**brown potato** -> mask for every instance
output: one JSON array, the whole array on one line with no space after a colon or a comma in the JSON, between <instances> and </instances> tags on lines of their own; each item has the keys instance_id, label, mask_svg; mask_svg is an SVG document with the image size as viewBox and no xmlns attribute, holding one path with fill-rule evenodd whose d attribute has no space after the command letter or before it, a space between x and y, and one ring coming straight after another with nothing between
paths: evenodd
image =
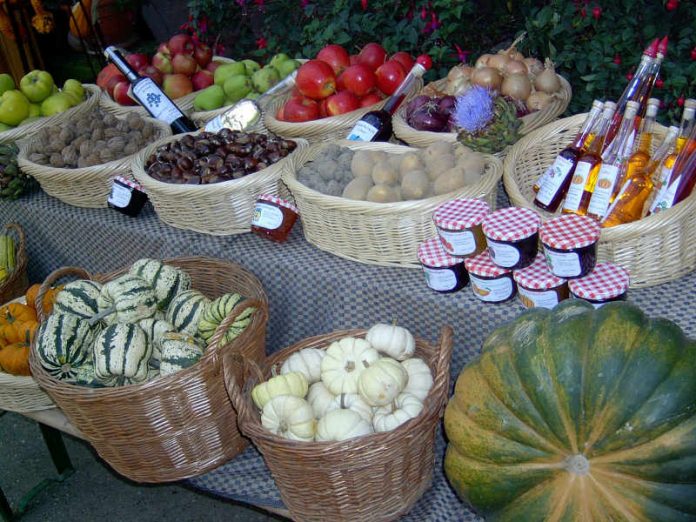
<instances>
[{"instance_id":1,"label":"brown potato","mask_svg":"<svg viewBox=\"0 0 696 522\"><path fill-rule=\"evenodd\" d=\"M418 170L423 170L424 166L418 154L413 152L409 152L400 156L401 160L399 170L403 179L404 174L411 171Z\"/></svg>"},{"instance_id":2,"label":"brown potato","mask_svg":"<svg viewBox=\"0 0 696 522\"><path fill-rule=\"evenodd\" d=\"M409 200L422 199L427 196L430 191L430 180L427 174L421 170L414 170L404 174L401 184L401 195L404 200Z\"/></svg>"},{"instance_id":3,"label":"brown potato","mask_svg":"<svg viewBox=\"0 0 696 522\"><path fill-rule=\"evenodd\" d=\"M474 177L479 178L483 175L485 167L485 158L481 153L473 152L472 153L460 159L458 163L458 166L465 170L468 176L473 179Z\"/></svg>"},{"instance_id":4,"label":"brown potato","mask_svg":"<svg viewBox=\"0 0 696 522\"><path fill-rule=\"evenodd\" d=\"M371 176L374 165L370 151L358 150L353 156L351 163L351 170L354 177Z\"/></svg>"},{"instance_id":5,"label":"brown potato","mask_svg":"<svg viewBox=\"0 0 696 522\"><path fill-rule=\"evenodd\" d=\"M399 178L399 172L391 163L388 159L379 162L374 165L372 172L372 178L375 184L381 184L392 185L398 182Z\"/></svg>"},{"instance_id":6,"label":"brown potato","mask_svg":"<svg viewBox=\"0 0 696 522\"><path fill-rule=\"evenodd\" d=\"M430 179L434 181L436 179L445 172L453 168L456 164L454 156L451 154L444 154L444 155L427 159L425 163L427 173Z\"/></svg>"},{"instance_id":7,"label":"brown potato","mask_svg":"<svg viewBox=\"0 0 696 522\"><path fill-rule=\"evenodd\" d=\"M373 185L372 177L368 176L361 176L354 179L346 185L342 193L342 197L354 200L366 200L368 192Z\"/></svg>"},{"instance_id":8,"label":"brown potato","mask_svg":"<svg viewBox=\"0 0 696 522\"><path fill-rule=\"evenodd\" d=\"M433 190L436 195L440 195L447 194L462 188L465 184L465 175L464 170L459 167L455 167L442 174L434 181Z\"/></svg>"},{"instance_id":9,"label":"brown potato","mask_svg":"<svg viewBox=\"0 0 696 522\"><path fill-rule=\"evenodd\" d=\"M398 201L399 194L397 192L394 187L387 185L382 184L378 184L373 186L368 192L366 197L367 201L383 203L393 202Z\"/></svg>"}]
</instances>

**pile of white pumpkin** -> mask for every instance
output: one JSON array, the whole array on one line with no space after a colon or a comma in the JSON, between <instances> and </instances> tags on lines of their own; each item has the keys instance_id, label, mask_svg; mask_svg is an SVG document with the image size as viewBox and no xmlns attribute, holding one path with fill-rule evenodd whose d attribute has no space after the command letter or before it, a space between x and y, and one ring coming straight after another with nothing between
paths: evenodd
<instances>
[{"instance_id":1,"label":"pile of white pumpkin","mask_svg":"<svg viewBox=\"0 0 696 522\"><path fill-rule=\"evenodd\" d=\"M295 441L340 441L373 433L390 431L420 414L433 383L433 376L426 362L413 355L415 351L415 338L407 329L397 325L377 324L369 329L365 338L347 337L331 343L326 349L306 348L293 353L282 364L279 374L254 387L252 391L252 399L261 412L261 424L273 433Z\"/></svg>"}]
</instances>

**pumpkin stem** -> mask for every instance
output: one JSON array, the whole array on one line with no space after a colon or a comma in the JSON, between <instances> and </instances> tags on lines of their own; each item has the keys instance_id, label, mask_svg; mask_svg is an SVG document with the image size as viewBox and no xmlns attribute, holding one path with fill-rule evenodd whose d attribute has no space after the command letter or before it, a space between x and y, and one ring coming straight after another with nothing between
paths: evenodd
<instances>
[{"instance_id":1,"label":"pumpkin stem","mask_svg":"<svg viewBox=\"0 0 696 522\"><path fill-rule=\"evenodd\" d=\"M115 312L117 307L113 306L109 308L101 311L90 318L86 320L90 326L92 326L105 317Z\"/></svg>"},{"instance_id":2,"label":"pumpkin stem","mask_svg":"<svg viewBox=\"0 0 696 522\"><path fill-rule=\"evenodd\" d=\"M565 461L565 467L568 472L577 474L578 475L588 475L590 468L590 462L584 455L578 454L567 458Z\"/></svg>"},{"instance_id":3,"label":"pumpkin stem","mask_svg":"<svg viewBox=\"0 0 696 522\"><path fill-rule=\"evenodd\" d=\"M345 366L345 370L348 372L350 372L354 371L356 366L354 361L348 361Z\"/></svg>"},{"instance_id":4,"label":"pumpkin stem","mask_svg":"<svg viewBox=\"0 0 696 522\"><path fill-rule=\"evenodd\" d=\"M340 398L340 407L341 409L345 409L346 408L345 403L345 393L341 393Z\"/></svg>"},{"instance_id":5,"label":"pumpkin stem","mask_svg":"<svg viewBox=\"0 0 696 522\"><path fill-rule=\"evenodd\" d=\"M392 326L397 326L397 322L398 322L397 318L393 318L392 321Z\"/></svg>"}]
</instances>

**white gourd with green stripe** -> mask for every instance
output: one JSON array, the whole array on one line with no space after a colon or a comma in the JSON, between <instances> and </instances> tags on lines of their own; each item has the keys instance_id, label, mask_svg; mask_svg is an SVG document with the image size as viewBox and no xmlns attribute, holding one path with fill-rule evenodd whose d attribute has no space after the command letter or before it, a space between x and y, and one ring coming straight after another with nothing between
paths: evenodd
<instances>
[{"instance_id":1,"label":"white gourd with green stripe","mask_svg":"<svg viewBox=\"0 0 696 522\"><path fill-rule=\"evenodd\" d=\"M153 317L145 319L139 321L138 324L144 331L148 341L152 348L151 365L160 360L160 349L159 344L162 334L169 332L176 332L176 328L169 322L163 319L157 319Z\"/></svg>"},{"instance_id":2,"label":"white gourd with green stripe","mask_svg":"<svg viewBox=\"0 0 696 522\"><path fill-rule=\"evenodd\" d=\"M54 308L55 313L60 314L67 314L86 319L95 315L98 311L98 299L101 291L102 285L94 281L88 280L77 280L67 283L57 294L55 299Z\"/></svg>"},{"instance_id":3,"label":"white gourd with green stripe","mask_svg":"<svg viewBox=\"0 0 696 522\"><path fill-rule=\"evenodd\" d=\"M203 356L203 348L195 342L194 338L188 334L176 333L165 333L162 337L160 342L161 354L159 371L161 376L170 375L193 365Z\"/></svg>"},{"instance_id":4,"label":"white gourd with green stripe","mask_svg":"<svg viewBox=\"0 0 696 522\"><path fill-rule=\"evenodd\" d=\"M154 290L159 310L166 310L168 306L174 297L181 292L190 289L191 285L191 277L184 271L174 266L166 264L159 260L145 258L137 261L132 265L129 272L146 280Z\"/></svg>"},{"instance_id":5,"label":"white gourd with green stripe","mask_svg":"<svg viewBox=\"0 0 696 522\"><path fill-rule=\"evenodd\" d=\"M74 315L53 313L41 324L37 333L36 348L37 359L48 374L56 379L68 382L74 382L78 375L78 368L92 364L92 346L95 336L95 332L86 320Z\"/></svg>"},{"instance_id":6,"label":"white gourd with green stripe","mask_svg":"<svg viewBox=\"0 0 696 522\"><path fill-rule=\"evenodd\" d=\"M245 297L237 293L228 293L213 300L205 309L198 324L198 330L200 334L206 342L210 340L217 328L227 316L234 308L238 304L245 300ZM229 342L238 336L251 322L255 307L251 307L244 310L229 327L224 338L226 342Z\"/></svg>"},{"instance_id":7,"label":"white gourd with green stripe","mask_svg":"<svg viewBox=\"0 0 696 522\"><path fill-rule=\"evenodd\" d=\"M154 291L148 282L142 278L131 274L125 274L103 285L98 301L99 314L112 310L103 319L106 324L125 323L135 322L153 316L157 310L157 301Z\"/></svg>"},{"instance_id":8,"label":"white gourd with green stripe","mask_svg":"<svg viewBox=\"0 0 696 522\"><path fill-rule=\"evenodd\" d=\"M192 289L180 293L174 298L167 309L166 320L172 324L178 332L194 335L198 334L198 322L205 308L211 301L199 291Z\"/></svg>"},{"instance_id":9,"label":"white gourd with green stripe","mask_svg":"<svg viewBox=\"0 0 696 522\"><path fill-rule=\"evenodd\" d=\"M145 332L137 324L117 323L108 326L102 331L94 344L94 360L95 374L99 379L107 380L117 376L118 384L135 383L145 382L148 375L148 362L151 356L152 348L148 342Z\"/></svg>"},{"instance_id":10,"label":"white gourd with green stripe","mask_svg":"<svg viewBox=\"0 0 696 522\"><path fill-rule=\"evenodd\" d=\"M73 383L78 385L97 388L115 386L118 378L113 378L104 380L100 379L96 376L93 362L90 359L90 362L76 369L76 374Z\"/></svg>"}]
</instances>

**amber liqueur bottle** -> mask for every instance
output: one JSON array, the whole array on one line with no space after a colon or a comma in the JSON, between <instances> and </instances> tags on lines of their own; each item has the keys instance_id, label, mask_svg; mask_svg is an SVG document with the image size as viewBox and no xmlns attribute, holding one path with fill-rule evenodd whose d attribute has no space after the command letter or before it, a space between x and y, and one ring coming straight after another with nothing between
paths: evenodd
<instances>
[{"instance_id":1,"label":"amber liqueur bottle","mask_svg":"<svg viewBox=\"0 0 696 522\"><path fill-rule=\"evenodd\" d=\"M651 158L650 152L654 136L655 128L655 120L658 112L660 101L652 97L648 102L646 114L641 123L640 130L638 137L638 143L628 160L626 165L624 177L618 185L617 190L619 189L625 180L633 176L637 172L641 170L647 165Z\"/></svg>"}]
</instances>

